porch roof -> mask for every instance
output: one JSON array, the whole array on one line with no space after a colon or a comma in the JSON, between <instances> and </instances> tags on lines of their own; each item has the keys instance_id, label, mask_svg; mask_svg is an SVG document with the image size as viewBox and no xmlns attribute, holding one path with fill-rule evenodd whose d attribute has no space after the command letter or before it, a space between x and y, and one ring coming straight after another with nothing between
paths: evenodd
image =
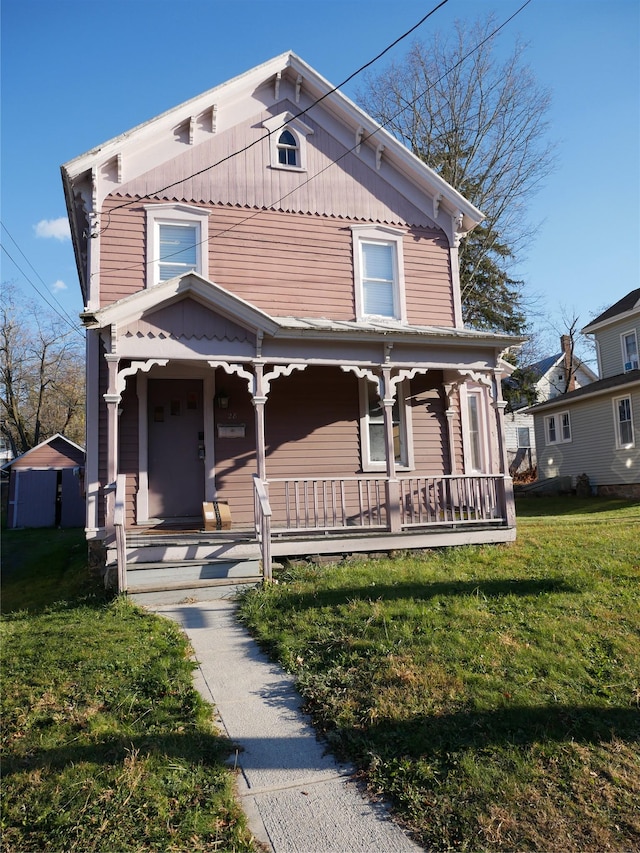
<instances>
[{"instance_id":1,"label":"porch roof","mask_svg":"<svg viewBox=\"0 0 640 853\"><path fill-rule=\"evenodd\" d=\"M319 317L272 316L217 284L192 271L137 293L95 311L88 311L81 315L86 327L102 329L114 324L120 328L187 298L195 299L205 309L228 318L266 339L275 341L356 342L403 342L423 345L431 342L441 345L471 346L501 350L522 343L525 339L504 334L454 327L411 325L389 318L370 318L359 320L335 320Z\"/></svg>"}]
</instances>

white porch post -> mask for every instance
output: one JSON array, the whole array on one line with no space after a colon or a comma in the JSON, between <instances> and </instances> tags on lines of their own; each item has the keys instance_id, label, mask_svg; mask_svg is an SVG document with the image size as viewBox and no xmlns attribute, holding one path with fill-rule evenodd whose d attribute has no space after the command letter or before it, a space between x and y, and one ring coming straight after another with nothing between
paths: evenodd
<instances>
[{"instance_id":1,"label":"white porch post","mask_svg":"<svg viewBox=\"0 0 640 853\"><path fill-rule=\"evenodd\" d=\"M449 453L449 460L450 474L457 474L457 468L455 448L455 441L454 420L455 412L453 406L453 397L456 389L460 387L458 383L449 383L444 385L446 404L445 416L446 414Z\"/></svg>"},{"instance_id":2,"label":"white porch post","mask_svg":"<svg viewBox=\"0 0 640 853\"><path fill-rule=\"evenodd\" d=\"M385 440L386 471L387 475L386 492L388 523L390 532L397 532L401 531L400 498L400 486L396 472L394 439L393 432L393 408L395 401L395 391L391 379L391 367L383 367L382 371L383 377L382 399Z\"/></svg>"},{"instance_id":3,"label":"white porch post","mask_svg":"<svg viewBox=\"0 0 640 853\"><path fill-rule=\"evenodd\" d=\"M252 396L252 402L255 412L256 446L256 471L259 478L263 482L266 478L266 452L265 429L265 406L267 399L264 387L264 365L261 363L255 363L255 385L254 392Z\"/></svg>"},{"instance_id":4,"label":"white porch post","mask_svg":"<svg viewBox=\"0 0 640 853\"><path fill-rule=\"evenodd\" d=\"M108 390L103 396L107 406L107 485L111 487L115 485L118 472L118 454L119 438L118 409L121 399L121 395L117 387L119 356L107 353L105 357L108 367ZM105 525L108 530L113 530L113 517L115 502L115 489L110 489L106 494L105 517Z\"/></svg>"},{"instance_id":5,"label":"white porch post","mask_svg":"<svg viewBox=\"0 0 640 853\"><path fill-rule=\"evenodd\" d=\"M509 526L515 526L516 521L515 504L513 488L513 481L510 475L508 464L508 458L505 440L504 427L504 413L507 403L503 400L500 377L499 373L494 373L493 380L493 392L494 400L493 405L496 415L496 426L500 467L504 479L505 501L505 518Z\"/></svg>"}]
</instances>

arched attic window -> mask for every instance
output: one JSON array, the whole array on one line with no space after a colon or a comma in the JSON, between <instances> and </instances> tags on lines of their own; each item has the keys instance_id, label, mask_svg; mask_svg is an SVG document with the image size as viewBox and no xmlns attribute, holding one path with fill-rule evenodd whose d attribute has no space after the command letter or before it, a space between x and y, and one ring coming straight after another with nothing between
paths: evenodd
<instances>
[{"instance_id":1,"label":"arched attic window","mask_svg":"<svg viewBox=\"0 0 640 853\"><path fill-rule=\"evenodd\" d=\"M299 160L299 146L296 138L290 130L286 129L280 134L277 145L278 155L278 162L280 165L296 167L300 165Z\"/></svg>"},{"instance_id":2,"label":"arched attic window","mask_svg":"<svg viewBox=\"0 0 640 853\"><path fill-rule=\"evenodd\" d=\"M270 168L297 171L305 171L307 167L307 137L313 134L313 129L287 111L276 116L270 117L261 123L269 132Z\"/></svg>"}]
</instances>

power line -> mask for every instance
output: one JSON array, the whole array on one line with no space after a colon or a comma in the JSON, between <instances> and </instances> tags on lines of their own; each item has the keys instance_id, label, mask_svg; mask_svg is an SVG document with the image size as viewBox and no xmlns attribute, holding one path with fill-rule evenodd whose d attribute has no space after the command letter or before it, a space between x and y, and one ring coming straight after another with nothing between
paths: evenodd
<instances>
[{"instance_id":1,"label":"power line","mask_svg":"<svg viewBox=\"0 0 640 853\"><path fill-rule=\"evenodd\" d=\"M102 235L110 226L110 219L113 212L136 203L145 198L149 198L163 193L177 185L183 183L208 171L251 149L269 137L271 132L275 133L284 128L288 123L303 116L329 96L343 87L356 76L380 59L388 52L417 29L437 11L445 5L450 0L440 0L442 1L429 12L419 21L385 48L375 57L350 74L346 79L325 93L306 108L296 114L285 123L234 152L190 175L163 187L132 200L123 203L109 210L107 224L98 232Z\"/></svg>"},{"instance_id":2,"label":"power line","mask_svg":"<svg viewBox=\"0 0 640 853\"><path fill-rule=\"evenodd\" d=\"M495 36L530 4L533 0L527 0L510 16L470 50L459 60L428 86L412 100L408 102L396 112L379 125L375 130L361 139L360 144L373 137L379 130L384 128L391 123L406 110L412 107L434 87L440 83L446 76L456 69L485 44ZM300 190L347 156L355 151L358 145L356 144L291 190L272 202L264 208L257 210L212 236L194 244L194 248L213 239L217 239L256 217L280 204L284 199ZM115 207L109 211L109 220L112 212L138 202L142 199L162 193L164 190L195 177L245 151L257 143L267 138L263 136L258 140L211 165L162 189ZM137 269L161 259L152 259L127 266L109 270L110 273ZM323 96L323 98L336 91L341 86L337 86ZM304 111L305 112L309 110L323 99L319 99ZM376 60L373 60L359 70L363 70ZM356 71L346 80L349 80L360 71ZM441 7L437 6L429 15ZM162 258L163 260L173 255L168 255ZM427 15L420 23L426 20ZM415 27L408 32L412 32ZM386 52L387 48L380 56Z\"/></svg>"},{"instance_id":3,"label":"power line","mask_svg":"<svg viewBox=\"0 0 640 853\"><path fill-rule=\"evenodd\" d=\"M57 316L84 340L84 336L79 326L66 312L62 305L55 300L60 309L51 303L45 295L24 271L15 259L9 252L4 244L0 244L0 247L25 279L33 288L40 297ZM6 227L4 223L0 222L1 226L25 260L42 283L46 287L44 280L37 272Z\"/></svg>"}]
</instances>

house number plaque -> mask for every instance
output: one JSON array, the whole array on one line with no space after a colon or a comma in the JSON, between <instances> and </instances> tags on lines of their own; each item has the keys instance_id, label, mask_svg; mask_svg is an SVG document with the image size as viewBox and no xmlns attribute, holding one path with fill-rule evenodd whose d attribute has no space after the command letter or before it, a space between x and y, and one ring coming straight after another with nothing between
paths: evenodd
<instances>
[{"instance_id":1,"label":"house number plaque","mask_svg":"<svg viewBox=\"0 0 640 853\"><path fill-rule=\"evenodd\" d=\"M217 432L219 438L245 438L245 424L217 424Z\"/></svg>"}]
</instances>

